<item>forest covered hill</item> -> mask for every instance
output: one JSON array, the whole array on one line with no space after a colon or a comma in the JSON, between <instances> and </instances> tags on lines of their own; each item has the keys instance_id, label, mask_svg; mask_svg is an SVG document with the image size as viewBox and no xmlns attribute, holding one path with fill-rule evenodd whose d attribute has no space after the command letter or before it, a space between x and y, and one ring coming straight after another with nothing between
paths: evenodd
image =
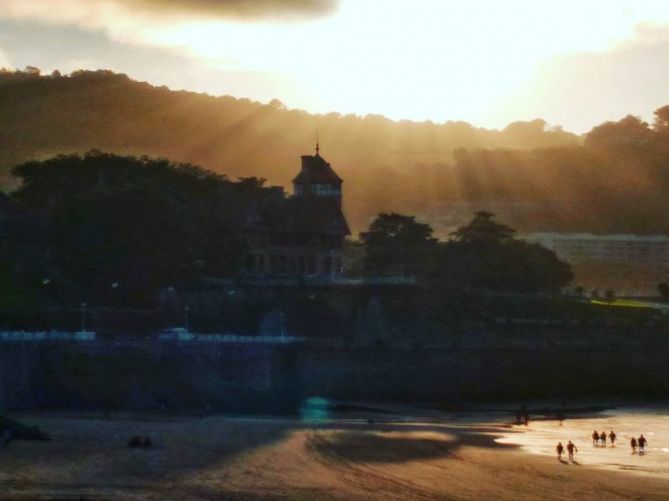
<instances>
[{"instance_id":1,"label":"forest covered hill","mask_svg":"<svg viewBox=\"0 0 669 501\"><path fill-rule=\"evenodd\" d=\"M633 117L601 125L583 137L547 125L544 121L516 122L499 131L477 128L465 122L444 123L395 121L376 115L316 115L286 108L277 100L267 104L227 96L217 97L149 85L109 71L80 71L67 76L5 71L0 74L0 179L5 190L13 188L17 182L10 174L11 167L30 159L44 159L60 153L84 152L93 149L125 155L165 157L175 162L191 163L231 177L256 176L287 188L299 169L299 155L311 153L318 134L322 154L344 180L344 205L354 233L363 230L378 212L387 211L411 213L432 224L439 234L459 225L479 209L490 210L522 232L544 230L656 233L669 231L669 169L669 143L660 115L653 127Z\"/></svg>"}]
</instances>

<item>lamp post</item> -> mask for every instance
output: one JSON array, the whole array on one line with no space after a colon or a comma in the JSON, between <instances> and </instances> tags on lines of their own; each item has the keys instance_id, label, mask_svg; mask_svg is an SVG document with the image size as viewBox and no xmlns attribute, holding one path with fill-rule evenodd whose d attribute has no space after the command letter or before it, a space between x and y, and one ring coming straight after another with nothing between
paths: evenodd
<instances>
[{"instance_id":1,"label":"lamp post","mask_svg":"<svg viewBox=\"0 0 669 501\"><path fill-rule=\"evenodd\" d=\"M81 303L81 332L86 332L86 309L87 305L85 302Z\"/></svg>"},{"instance_id":2,"label":"lamp post","mask_svg":"<svg viewBox=\"0 0 669 501\"><path fill-rule=\"evenodd\" d=\"M120 283L117 281L113 281L110 285L111 292L110 293L110 303L113 308L118 308L119 306L119 293L118 291Z\"/></svg>"},{"instance_id":3,"label":"lamp post","mask_svg":"<svg viewBox=\"0 0 669 501\"><path fill-rule=\"evenodd\" d=\"M286 317L284 312L282 310L279 315L280 325L280 329L281 339L282 343L285 343L285 321Z\"/></svg>"},{"instance_id":4,"label":"lamp post","mask_svg":"<svg viewBox=\"0 0 669 501\"><path fill-rule=\"evenodd\" d=\"M46 306L45 319L46 323L50 328L51 324L51 320L50 309L52 300L51 299L52 294L51 293L51 286L50 288L51 280L48 278L44 278L41 282L44 289L44 295L46 302L45 308Z\"/></svg>"}]
</instances>

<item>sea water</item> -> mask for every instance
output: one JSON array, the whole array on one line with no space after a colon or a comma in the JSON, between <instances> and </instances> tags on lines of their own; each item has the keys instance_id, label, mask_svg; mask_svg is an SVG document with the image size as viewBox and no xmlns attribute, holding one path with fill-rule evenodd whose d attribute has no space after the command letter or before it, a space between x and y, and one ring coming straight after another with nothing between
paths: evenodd
<instances>
[{"instance_id":1,"label":"sea water","mask_svg":"<svg viewBox=\"0 0 669 501\"><path fill-rule=\"evenodd\" d=\"M669 408L618 408L590 417L571 417L567 415L561 426L557 420L530 420L528 428L523 425L513 427L512 431L496 440L501 443L516 444L529 453L556 456L556 446L559 441L566 448L562 459L567 459L566 446L569 439L579 448L574 458L579 464L633 472L638 474L669 478ZM631 437L638 438L642 433L648 442L644 453L633 453L630 444ZM599 433L605 431L607 435L606 446L593 446L592 435L595 430ZM608 436L612 429L617 436L613 447Z\"/></svg>"}]
</instances>

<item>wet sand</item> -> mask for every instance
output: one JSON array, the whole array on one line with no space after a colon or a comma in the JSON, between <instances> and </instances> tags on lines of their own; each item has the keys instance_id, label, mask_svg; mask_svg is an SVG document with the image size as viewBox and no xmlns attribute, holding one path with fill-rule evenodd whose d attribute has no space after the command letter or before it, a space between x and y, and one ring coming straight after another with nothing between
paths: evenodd
<instances>
[{"instance_id":1,"label":"wet sand","mask_svg":"<svg viewBox=\"0 0 669 501\"><path fill-rule=\"evenodd\" d=\"M287 499L322 500L378 499L389 500L424 499L667 499L669 478L639 477L626 472L596 470L581 460L579 464L559 463L553 455L529 453L519 446L500 444L494 440L513 429L504 426L499 415L451 415L427 412L420 416L378 415L374 424L368 425L365 414L342 414L333 419L317 422L288 418L246 418L221 416L176 418L149 416L115 415L109 420L97 415L41 413L11 416L50 432L54 439L50 442L15 441L0 451L0 499ZM127 449L126 442L131 435L149 435L155 445L149 449Z\"/></svg>"},{"instance_id":2,"label":"wet sand","mask_svg":"<svg viewBox=\"0 0 669 501\"><path fill-rule=\"evenodd\" d=\"M529 453L542 455L554 456L556 443L560 440L564 446L571 439L578 448L576 460L584 464L602 469L631 472L644 477L655 477L669 479L669 408L615 408L590 417L568 416L561 426L557 420L532 421L527 429L523 426L515 427L497 441L501 443L516 444ZM638 438L640 434L644 435L648 442L644 453L633 452L630 446L630 438ZM594 430L608 434L605 444L600 441L593 445L592 434ZM616 442L612 445L608 436L612 429L616 434Z\"/></svg>"}]
</instances>

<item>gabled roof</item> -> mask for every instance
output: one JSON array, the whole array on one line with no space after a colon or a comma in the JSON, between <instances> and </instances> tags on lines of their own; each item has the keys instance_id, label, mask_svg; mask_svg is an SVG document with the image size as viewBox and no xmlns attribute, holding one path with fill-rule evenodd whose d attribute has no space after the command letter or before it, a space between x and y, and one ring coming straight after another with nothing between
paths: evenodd
<instances>
[{"instance_id":1,"label":"gabled roof","mask_svg":"<svg viewBox=\"0 0 669 501\"><path fill-rule=\"evenodd\" d=\"M300 184L341 184L342 180L334 171L328 162L326 162L317 152L316 155L302 155L302 168L299 174L293 179L293 183Z\"/></svg>"},{"instance_id":2,"label":"gabled roof","mask_svg":"<svg viewBox=\"0 0 669 501\"><path fill-rule=\"evenodd\" d=\"M341 235L350 235L351 233L345 218L340 208L330 200L319 198L292 197L278 203L274 203L264 206L261 210L264 222L271 231L279 232L324 234Z\"/></svg>"}]
</instances>

